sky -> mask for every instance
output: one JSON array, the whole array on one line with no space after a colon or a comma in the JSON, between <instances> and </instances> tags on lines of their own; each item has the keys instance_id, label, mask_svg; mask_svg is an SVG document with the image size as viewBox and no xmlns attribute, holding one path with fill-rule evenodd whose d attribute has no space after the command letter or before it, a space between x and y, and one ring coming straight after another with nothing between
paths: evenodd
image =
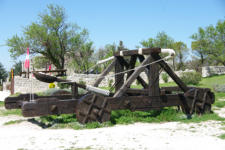
<instances>
[{"instance_id":1,"label":"sky","mask_svg":"<svg viewBox=\"0 0 225 150\"><path fill-rule=\"evenodd\" d=\"M182 41L187 44L188 48L191 48L191 41L190 37L192 34L197 32L199 27L205 27L209 25L215 25L218 20L225 20L225 0L146 0L0 0L0 61L8 72L15 62L15 61L11 59L10 54L8 51L9 47L5 46L7 40L16 34L20 36L22 35L23 28L37 21L39 13L43 12L48 4L57 4L65 8L68 22L78 24L80 27L88 29L90 35L90 39L94 42L95 49L97 50L105 45L114 43L118 44L121 39L127 48L133 49L140 44L140 41L156 36L158 32L164 31L176 41ZM20 59L25 60L25 55L19 58Z\"/></svg>"}]
</instances>

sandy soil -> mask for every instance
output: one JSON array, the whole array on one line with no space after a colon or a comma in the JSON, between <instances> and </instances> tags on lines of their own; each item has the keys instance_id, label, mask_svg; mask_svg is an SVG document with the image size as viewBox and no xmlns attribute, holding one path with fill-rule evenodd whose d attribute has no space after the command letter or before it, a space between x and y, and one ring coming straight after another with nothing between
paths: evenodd
<instances>
[{"instance_id":1,"label":"sandy soil","mask_svg":"<svg viewBox=\"0 0 225 150\"><path fill-rule=\"evenodd\" d=\"M137 123L129 125L118 125L113 127L94 129L77 130L69 129L43 129L37 125L27 121L24 121L20 123L9 125L4 125L4 123L13 120L20 120L25 118L16 116L5 116L0 118L0 145L2 150L33 149L38 150L79 149L113 149L117 150L124 149L140 149L163 150L194 150L198 149L211 150L225 150L225 141L217 137L225 132L225 125L223 125L219 122L215 121L210 121L198 123L193 123L187 124L175 122L161 123ZM224 107L223 109L217 110L218 113L224 115L225 109Z\"/></svg>"}]
</instances>

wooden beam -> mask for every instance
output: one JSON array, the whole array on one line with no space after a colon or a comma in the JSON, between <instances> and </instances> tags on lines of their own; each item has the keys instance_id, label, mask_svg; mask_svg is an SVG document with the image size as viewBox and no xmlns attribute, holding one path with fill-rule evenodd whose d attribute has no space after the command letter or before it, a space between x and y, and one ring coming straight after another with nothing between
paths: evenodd
<instances>
[{"instance_id":1,"label":"wooden beam","mask_svg":"<svg viewBox=\"0 0 225 150\"><path fill-rule=\"evenodd\" d=\"M146 55L148 55L152 53L161 53L161 48L142 48L142 49L141 53L138 49L132 50L128 50L120 51L115 53L114 56L129 56L137 54Z\"/></svg>"},{"instance_id":2,"label":"wooden beam","mask_svg":"<svg viewBox=\"0 0 225 150\"><path fill-rule=\"evenodd\" d=\"M113 97L107 97L107 100L111 107L111 111L112 110L129 109L133 111L136 110L148 110L159 109L165 107L175 106L179 106L181 105L180 96L177 94L168 94L170 95L158 96L131 96Z\"/></svg>"},{"instance_id":3,"label":"wooden beam","mask_svg":"<svg viewBox=\"0 0 225 150\"><path fill-rule=\"evenodd\" d=\"M129 78L127 81L126 79L126 81L119 90L115 93L113 97L119 97L123 95L127 89L131 84L139 75L145 68L146 67L142 67L145 65L149 63L151 56L148 56L142 63L133 73Z\"/></svg>"},{"instance_id":4,"label":"wooden beam","mask_svg":"<svg viewBox=\"0 0 225 150\"><path fill-rule=\"evenodd\" d=\"M159 82L159 67L157 63L153 63L155 64L152 64L148 67L150 67L149 75L148 73L149 79L148 77L149 81L149 88L148 86L149 92L149 96L158 96L160 95ZM152 55L150 61L150 62L154 62L154 58L153 60Z\"/></svg>"},{"instance_id":5,"label":"wooden beam","mask_svg":"<svg viewBox=\"0 0 225 150\"><path fill-rule=\"evenodd\" d=\"M115 65L116 61L116 59L115 59L110 63L112 64L109 64L107 68L101 73L99 77L98 77L93 85L94 87L98 87L98 86L104 78L104 76L108 74L112 69Z\"/></svg>"},{"instance_id":6,"label":"wooden beam","mask_svg":"<svg viewBox=\"0 0 225 150\"><path fill-rule=\"evenodd\" d=\"M141 78L143 77L138 76L137 79L140 84L145 88L149 87L148 86L148 84L144 81L145 80ZM129 69L129 65L130 66L127 62L123 57L117 57L120 59L118 60L122 62L121 63L125 65L126 69Z\"/></svg>"},{"instance_id":7,"label":"wooden beam","mask_svg":"<svg viewBox=\"0 0 225 150\"><path fill-rule=\"evenodd\" d=\"M115 91L118 91L123 84L124 82L124 73L120 74L117 73L120 73L124 71L124 64L120 61L118 60L122 58L119 56L116 57L115 70L115 74L116 74L118 75L115 75Z\"/></svg>"}]
</instances>

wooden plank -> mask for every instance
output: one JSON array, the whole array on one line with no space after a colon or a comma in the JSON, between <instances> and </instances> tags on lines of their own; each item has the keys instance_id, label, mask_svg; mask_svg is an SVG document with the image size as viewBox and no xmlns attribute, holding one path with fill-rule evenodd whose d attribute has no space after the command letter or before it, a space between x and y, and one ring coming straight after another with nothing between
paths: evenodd
<instances>
[{"instance_id":1,"label":"wooden plank","mask_svg":"<svg viewBox=\"0 0 225 150\"><path fill-rule=\"evenodd\" d=\"M120 74L117 73L120 73L124 71L124 64L120 61L118 60L122 58L119 56L116 57L115 70L115 74L116 74L118 75L115 75L115 91L118 91L123 84L124 82L124 73Z\"/></svg>"},{"instance_id":2,"label":"wooden plank","mask_svg":"<svg viewBox=\"0 0 225 150\"><path fill-rule=\"evenodd\" d=\"M121 52L121 51L115 53L114 56L129 56L137 54L139 54L139 53L138 49L134 49L136 50L125 50ZM144 55L148 55L152 53L161 53L161 48L142 48L142 54Z\"/></svg>"},{"instance_id":3,"label":"wooden plank","mask_svg":"<svg viewBox=\"0 0 225 150\"><path fill-rule=\"evenodd\" d=\"M131 96L113 97L107 97L108 102L110 105L112 110L129 109L133 111L136 110L148 110L157 109L165 107L175 106L179 106L181 105L180 96L177 94L168 94L170 95L160 96Z\"/></svg>"},{"instance_id":4,"label":"wooden plank","mask_svg":"<svg viewBox=\"0 0 225 150\"><path fill-rule=\"evenodd\" d=\"M40 116L51 115L68 114L75 113L76 106L78 102L78 100L71 99L67 100L60 100L56 98L43 98L35 101L29 102L23 102L22 105L22 113L24 117L31 117Z\"/></svg>"},{"instance_id":5,"label":"wooden plank","mask_svg":"<svg viewBox=\"0 0 225 150\"><path fill-rule=\"evenodd\" d=\"M145 88L149 87L148 86L148 84L143 80L145 79L143 79L139 76L138 75L137 79L140 84ZM126 60L125 61L123 57L118 57L120 62L123 64L125 64L123 65L127 68L125 69L128 69L130 65L128 64Z\"/></svg>"},{"instance_id":6,"label":"wooden plank","mask_svg":"<svg viewBox=\"0 0 225 150\"><path fill-rule=\"evenodd\" d=\"M158 96L160 95L159 82L159 68L158 64L154 63L155 64L152 64L148 67L150 67L149 75L148 73L149 79L148 77L149 81L149 88L148 86L149 92L149 96ZM153 60L152 55L150 61L150 62L154 62L154 58Z\"/></svg>"},{"instance_id":7,"label":"wooden plank","mask_svg":"<svg viewBox=\"0 0 225 150\"><path fill-rule=\"evenodd\" d=\"M115 93L113 97L119 97L123 95L127 89L131 84L139 75L145 68L146 67L142 67L145 65L149 63L151 56L148 56L142 63L133 73L129 78L127 81L126 79L126 81L119 90Z\"/></svg>"},{"instance_id":8,"label":"wooden plank","mask_svg":"<svg viewBox=\"0 0 225 150\"><path fill-rule=\"evenodd\" d=\"M104 78L104 76L108 74L113 68L115 66L116 60L115 59L110 63L112 64L109 64L107 68L101 73L99 77L98 77L93 85L94 87L98 87L98 86Z\"/></svg>"}]
</instances>

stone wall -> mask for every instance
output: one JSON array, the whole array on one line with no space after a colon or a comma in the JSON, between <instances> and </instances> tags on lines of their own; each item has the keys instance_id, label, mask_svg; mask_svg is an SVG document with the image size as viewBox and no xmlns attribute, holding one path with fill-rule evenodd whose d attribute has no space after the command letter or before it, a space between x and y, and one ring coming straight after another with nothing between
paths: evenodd
<instances>
[{"instance_id":1,"label":"stone wall","mask_svg":"<svg viewBox=\"0 0 225 150\"><path fill-rule=\"evenodd\" d=\"M33 77L28 78L24 78L19 76L15 76L14 91L15 93L19 92L20 93L29 93L34 92L32 93L41 92L47 90L48 88L49 83L47 83L41 82Z\"/></svg>"},{"instance_id":2,"label":"stone wall","mask_svg":"<svg viewBox=\"0 0 225 150\"><path fill-rule=\"evenodd\" d=\"M207 67L202 67L202 77L206 77L214 75L218 75L225 74L225 66L205 66Z\"/></svg>"},{"instance_id":3,"label":"stone wall","mask_svg":"<svg viewBox=\"0 0 225 150\"><path fill-rule=\"evenodd\" d=\"M33 93L45 91L48 89L49 89L49 83L45 83L35 79L35 78L30 76L30 78L24 78L19 76L15 76L15 85L14 90L15 88L15 93L19 92L20 93L28 93L33 92ZM93 85L99 75L100 74L77 74L73 73L72 75L68 76L67 77L68 80L70 80L78 82L78 83L83 82L88 85ZM113 73L110 73L111 76L108 76L103 79L99 86L102 87L106 87L109 85L109 81L112 80L112 85L114 82L114 78ZM176 71L175 73L179 76L184 72L191 72L194 70L186 70L184 71ZM146 74L143 71L140 75L147 83L148 81ZM160 75L160 83L163 83L162 76L163 72ZM169 82L173 80L170 77L169 76ZM133 85L136 85L136 83L134 80ZM54 84L57 86L57 83ZM123 77L126 78L126 76Z\"/></svg>"}]
</instances>

